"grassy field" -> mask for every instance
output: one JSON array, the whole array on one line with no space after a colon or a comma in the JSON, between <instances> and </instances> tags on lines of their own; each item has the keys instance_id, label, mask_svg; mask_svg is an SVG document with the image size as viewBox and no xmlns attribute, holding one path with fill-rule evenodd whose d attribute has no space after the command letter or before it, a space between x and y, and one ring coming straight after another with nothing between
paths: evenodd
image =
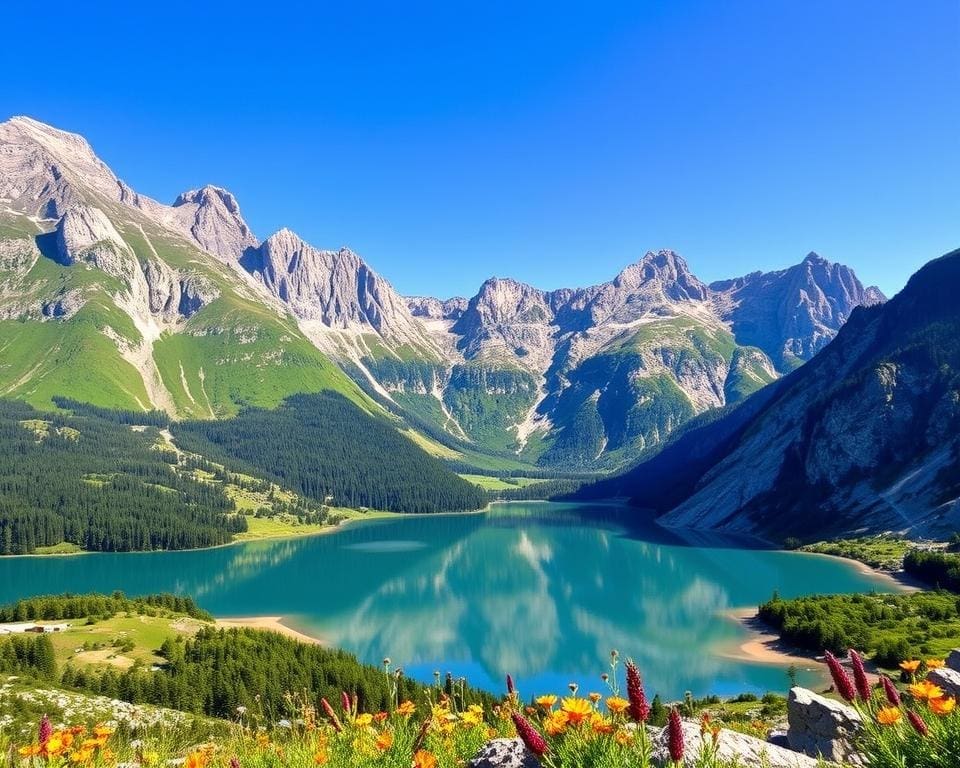
<instances>
[{"instance_id":1,"label":"grassy field","mask_svg":"<svg viewBox=\"0 0 960 768\"><path fill-rule=\"evenodd\" d=\"M460 474L460 477L486 490L493 491L507 490L526 487L545 481L541 479L519 477L514 478L508 477L504 478L500 478L483 475L471 474Z\"/></svg>"},{"instance_id":2,"label":"grassy field","mask_svg":"<svg viewBox=\"0 0 960 768\"><path fill-rule=\"evenodd\" d=\"M892 571L901 570L906 552L915 545L908 540L896 537L877 536L863 538L818 542L801 547L800 551L838 556L853 559L875 568Z\"/></svg>"}]
</instances>

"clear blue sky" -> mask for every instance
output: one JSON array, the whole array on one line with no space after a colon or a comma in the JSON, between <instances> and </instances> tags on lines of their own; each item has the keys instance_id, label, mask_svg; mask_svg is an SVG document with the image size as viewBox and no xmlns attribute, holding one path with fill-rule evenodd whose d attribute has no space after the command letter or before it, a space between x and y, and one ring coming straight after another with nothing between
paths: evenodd
<instances>
[{"instance_id":1,"label":"clear blue sky","mask_svg":"<svg viewBox=\"0 0 960 768\"><path fill-rule=\"evenodd\" d=\"M513 276L545 288L600 282L649 249L668 247L681 252L703 280L795 264L810 250L853 266L863 278L892 294L921 263L960 245L960 3L956 0L729 0L677 0L610 2L323 2L295 13L286 3L116 3L50 2L4 4L0 19L5 28L0 101L0 118L22 113L86 135L103 158L135 189L169 203L185 189L211 182L232 189L258 237L287 225L319 247L352 246L405 293L472 294L486 276Z\"/></svg>"}]
</instances>

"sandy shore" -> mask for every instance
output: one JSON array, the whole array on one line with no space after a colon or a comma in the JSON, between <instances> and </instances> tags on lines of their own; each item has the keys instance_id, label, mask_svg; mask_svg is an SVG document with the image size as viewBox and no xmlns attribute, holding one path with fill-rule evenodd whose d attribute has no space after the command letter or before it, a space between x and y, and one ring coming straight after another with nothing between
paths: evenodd
<instances>
[{"instance_id":1,"label":"sandy shore","mask_svg":"<svg viewBox=\"0 0 960 768\"><path fill-rule=\"evenodd\" d=\"M749 631L750 637L744 642L733 648L720 649L720 655L729 658L744 661L784 666L795 665L799 667L811 669L822 663L815 655L792 647L782 642L777 634L767 625L760 621L756 608L742 608L722 612L722 616L741 625Z\"/></svg>"},{"instance_id":2,"label":"sandy shore","mask_svg":"<svg viewBox=\"0 0 960 768\"><path fill-rule=\"evenodd\" d=\"M283 617L273 616L261 616L259 617L222 618L216 619L216 627L221 628L248 628L272 631L308 644L321 645L328 645L318 638L299 632L283 623Z\"/></svg>"}]
</instances>

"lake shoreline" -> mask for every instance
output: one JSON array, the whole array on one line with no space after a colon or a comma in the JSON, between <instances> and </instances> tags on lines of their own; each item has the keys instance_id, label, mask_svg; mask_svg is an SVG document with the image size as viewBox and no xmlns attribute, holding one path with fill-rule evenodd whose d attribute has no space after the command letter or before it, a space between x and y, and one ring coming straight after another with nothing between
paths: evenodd
<instances>
[{"instance_id":1,"label":"lake shoreline","mask_svg":"<svg viewBox=\"0 0 960 768\"><path fill-rule=\"evenodd\" d=\"M274 632L306 644L317 645L330 648L329 642L317 637L298 631L285 623L285 617L279 616L257 616L253 617L215 617L215 627L219 629L225 629L246 628Z\"/></svg>"}]
</instances>

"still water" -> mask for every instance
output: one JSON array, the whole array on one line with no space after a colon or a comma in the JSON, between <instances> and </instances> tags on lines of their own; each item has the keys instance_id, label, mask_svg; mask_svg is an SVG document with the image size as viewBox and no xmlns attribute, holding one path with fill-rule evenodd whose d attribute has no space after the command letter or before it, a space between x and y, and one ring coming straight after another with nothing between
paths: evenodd
<instances>
[{"instance_id":1,"label":"still water","mask_svg":"<svg viewBox=\"0 0 960 768\"><path fill-rule=\"evenodd\" d=\"M0 603L42 593L124 590L129 595L159 592L185 593L220 617L285 616L287 624L377 664L387 655L408 674L429 682L435 670L465 676L476 685L500 692L505 673L514 675L523 695L561 690L576 680L583 690L599 690L611 648L638 661L649 689L673 699L690 690L696 695L787 690L786 667L731 658L748 633L723 613L767 600L776 589L784 596L891 589L890 583L837 559L751 548L745 542L704 536L686 540L651 523L622 522L635 514L616 507L534 502L497 504L486 514L452 516L426 516L359 522L329 535L242 544L204 551L45 557L0 558ZM800 680L809 682L814 673L801 671Z\"/></svg>"}]
</instances>

